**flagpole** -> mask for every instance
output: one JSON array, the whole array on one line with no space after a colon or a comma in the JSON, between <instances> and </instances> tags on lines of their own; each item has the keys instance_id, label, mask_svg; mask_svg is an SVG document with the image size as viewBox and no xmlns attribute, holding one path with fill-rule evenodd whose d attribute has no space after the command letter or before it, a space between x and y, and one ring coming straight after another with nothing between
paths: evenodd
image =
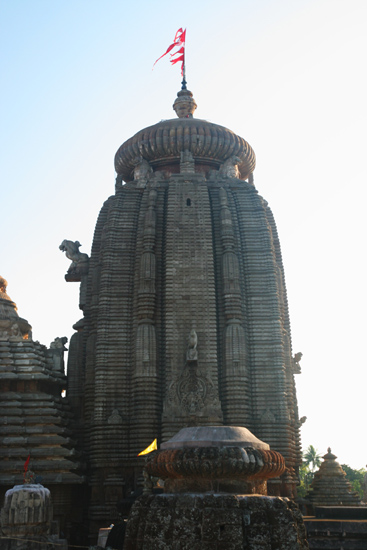
<instances>
[{"instance_id":1,"label":"flagpole","mask_svg":"<svg viewBox=\"0 0 367 550\"><path fill-rule=\"evenodd\" d=\"M184 60L183 71L183 76L182 85L181 89L183 90L187 89L186 84L187 84L186 79L186 69L185 62Z\"/></svg>"},{"instance_id":2,"label":"flagpole","mask_svg":"<svg viewBox=\"0 0 367 550\"><path fill-rule=\"evenodd\" d=\"M184 50L183 70L183 72L182 77L183 75L182 85L181 89L184 90L186 90L187 89L186 84L187 84L186 79L186 57L185 53L186 47L186 28L184 32L185 33Z\"/></svg>"}]
</instances>

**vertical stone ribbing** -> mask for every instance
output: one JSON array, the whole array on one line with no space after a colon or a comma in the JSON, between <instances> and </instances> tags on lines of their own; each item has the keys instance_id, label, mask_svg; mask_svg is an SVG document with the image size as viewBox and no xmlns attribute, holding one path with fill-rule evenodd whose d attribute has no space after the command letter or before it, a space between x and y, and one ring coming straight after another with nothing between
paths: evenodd
<instances>
[{"instance_id":1,"label":"vertical stone ribbing","mask_svg":"<svg viewBox=\"0 0 367 550\"><path fill-rule=\"evenodd\" d=\"M271 228L278 275L277 281L278 285L278 292L281 304L283 334L283 338L285 353L286 378L287 390L287 399L290 416L291 446L289 460L289 466L295 468L297 471L302 462L302 456L300 438L300 427L293 368L291 338L289 314L284 272L280 244L275 221L271 210L266 204L266 215L270 228Z\"/></svg>"},{"instance_id":2,"label":"vertical stone ribbing","mask_svg":"<svg viewBox=\"0 0 367 550\"><path fill-rule=\"evenodd\" d=\"M246 363L246 340L243 323L241 303L242 299L241 293L239 260L235 250L235 242L232 216L228 204L227 190L222 186L219 191L220 211L220 233L223 253L221 259L221 281L217 290L223 294L225 323L224 333L222 336L224 344L224 359L222 369L222 405L225 415L225 422L231 425L248 426L251 414L251 400L249 388L249 370Z\"/></svg>"},{"instance_id":3,"label":"vertical stone ribbing","mask_svg":"<svg viewBox=\"0 0 367 550\"><path fill-rule=\"evenodd\" d=\"M145 195L141 210L144 215L142 225L142 229L139 233L140 241L138 253L140 260L136 271L138 278L136 304L137 324L135 342L135 367L132 377L132 419L130 433L131 451L135 455L146 447L159 435L160 409L159 374L157 359L156 328L155 315L156 287L156 256L155 251L157 216L156 211L157 191L149 188L145 190Z\"/></svg>"},{"instance_id":4,"label":"vertical stone ribbing","mask_svg":"<svg viewBox=\"0 0 367 550\"><path fill-rule=\"evenodd\" d=\"M142 190L126 186L122 188L111 203L102 231L98 270L98 309L94 313L95 332L90 333L87 343L87 357L94 366L94 396L90 404L93 414L91 419L89 457L91 469L91 502L89 513L93 529L102 522L116 519L116 503L123 495L122 491L124 484L122 465L129 460L130 387L133 368L132 357L133 338L132 329L135 253L138 219Z\"/></svg>"},{"instance_id":5,"label":"vertical stone ribbing","mask_svg":"<svg viewBox=\"0 0 367 550\"><path fill-rule=\"evenodd\" d=\"M91 463L95 460L100 464L102 460L107 464L115 457L119 460L129 455L128 440L124 437L129 423L129 394L132 369L131 359L132 329L131 325L135 251L137 231L137 222L142 191L138 189L130 189L119 194L110 209L108 219L104 229L105 236L103 248L101 252L101 270L97 336L95 350L96 358L93 432L91 446Z\"/></svg>"},{"instance_id":6,"label":"vertical stone ribbing","mask_svg":"<svg viewBox=\"0 0 367 550\"><path fill-rule=\"evenodd\" d=\"M270 444L272 448L282 453L288 465L292 460L292 435L290 430L289 411L287 401L286 363L282 329L282 305L279 299L277 280L277 267L271 229L268 222L263 201L256 191L244 187L238 189L234 194L239 227L239 238L246 277L245 281L249 347L251 360L251 381L253 401L254 431L257 436Z\"/></svg>"},{"instance_id":7,"label":"vertical stone ribbing","mask_svg":"<svg viewBox=\"0 0 367 550\"><path fill-rule=\"evenodd\" d=\"M94 415L95 373L95 343L97 335L100 285L101 253L103 246L103 231L108 218L109 209L117 197L110 197L104 204L100 212L96 225L90 259L87 286L86 306L84 310L85 328L83 332L83 341L85 352L83 359L83 370L84 394L83 404L84 428L83 448L89 454L90 446L90 430ZM68 368L78 368L68 364Z\"/></svg>"}]
</instances>

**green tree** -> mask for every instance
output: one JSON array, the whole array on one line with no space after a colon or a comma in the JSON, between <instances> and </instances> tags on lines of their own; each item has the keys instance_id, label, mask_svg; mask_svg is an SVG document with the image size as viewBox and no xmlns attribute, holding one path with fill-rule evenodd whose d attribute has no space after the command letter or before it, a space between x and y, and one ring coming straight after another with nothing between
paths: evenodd
<instances>
[{"instance_id":1,"label":"green tree","mask_svg":"<svg viewBox=\"0 0 367 550\"><path fill-rule=\"evenodd\" d=\"M307 465L312 473L318 468L320 467L321 463L321 455L319 455L317 449L312 445L311 444L303 454L303 463Z\"/></svg>"},{"instance_id":2,"label":"green tree","mask_svg":"<svg viewBox=\"0 0 367 550\"><path fill-rule=\"evenodd\" d=\"M300 484L298 488L297 489L297 493L299 497L304 498L308 492L309 488L314 476L314 473L310 470L309 466L304 463L306 462L303 462L301 468L300 466L299 474Z\"/></svg>"},{"instance_id":3,"label":"green tree","mask_svg":"<svg viewBox=\"0 0 367 550\"><path fill-rule=\"evenodd\" d=\"M364 497L363 491L364 479L367 473L366 469L362 468L358 470L352 468L348 465L342 464L342 469L346 472L346 477L352 486L354 491L358 493L358 494L362 501Z\"/></svg>"},{"instance_id":4,"label":"green tree","mask_svg":"<svg viewBox=\"0 0 367 550\"><path fill-rule=\"evenodd\" d=\"M297 490L298 497L304 498L308 492L313 479L315 470L321 465L321 457L318 452L312 444L307 449L307 450L303 452L303 461L299 471L300 484Z\"/></svg>"}]
</instances>

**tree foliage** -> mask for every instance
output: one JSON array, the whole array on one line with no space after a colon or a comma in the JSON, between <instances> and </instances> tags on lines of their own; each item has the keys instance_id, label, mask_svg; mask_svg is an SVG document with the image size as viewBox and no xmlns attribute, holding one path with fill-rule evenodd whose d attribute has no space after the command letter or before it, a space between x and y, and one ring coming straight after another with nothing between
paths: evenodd
<instances>
[{"instance_id":1,"label":"tree foliage","mask_svg":"<svg viewBox=\"0 0 367 550\"><path fill-rule=\"evenodd\" d=\"M313 479L315 471L321 464L321 457L318 453L317 449L311 444L303 453L303 461L299 472L300 484L297 491L299 497L304 498L308 492Z\"/></svg>"},{"instance_id":2,"label":"tree foliage","mask_svg":"<svg viewBox=\"0 0 367 550\"><path fill-rule=\"evenodd\" d=\"M303 454L303 461L306 465L310 467L311 472L313 472L321 466L321 455L319 455L317 449L312 445L311 444Z\"/></svg>"},{"instance_id":3,"label":"tree foliage","mask_svg":"<svg viewBox=\"0 0 367 550\"><path fill-rule=\"evenodd\" d=\"M348 465L342 464L342 468L345 472L348 480L351 484L355 492L357 492L361 500L365 500L364 495L364 490L366 490L365 483L365 478L367 473L366 469L362 468L358 470L352 468Z\"/></svg>"},{"instance_id":4,"label":"tree foliage","mask_svg":"<svg viewBox=\"0 0 367 550\"><path fill-rule=\"evenodd\" d=\"M297 489L297 493L300 498L304 498L308 492L309 488L314 476L314 473L310 471L310 469L308 465L307 465L303 462L301 468L300 466L299 474L300 484L298 488Z\"/></svg>"}]
</instances>

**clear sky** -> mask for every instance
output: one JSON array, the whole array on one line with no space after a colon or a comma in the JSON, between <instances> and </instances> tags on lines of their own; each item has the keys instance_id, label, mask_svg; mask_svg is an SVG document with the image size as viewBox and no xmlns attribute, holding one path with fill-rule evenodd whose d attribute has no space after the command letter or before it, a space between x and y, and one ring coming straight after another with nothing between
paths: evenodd
<instances>
[{"instance_id":1,"label":"clear sky","mask_svg":"<svg viewBox=\"0 0 367 550\"><path fill-rule=\"evenodd\" d=\"M0 204L1 246L0 274L8 280L8 293L17 304L19 313L32 324L34 338L47 345L57 336L72 336L72 325L82 316L78 308L78 284L63 281L69 262L58 248L63 238L82 242L81 251L89 254L98 212L104 201L114 192L114 155L120 144L144 127L175 116L171 106L180 87L179 68L161 59L152 73L153 62L164 52L179 27L187 28L187 80L198 105L196 116L228 127L246 139L257 153L255 185L274 211L282 247L292 326L293 352L303 351L302 374L296 377L300 415L308 418L302 429L302 447L312 444L324 455L329 445L339 461L359 469L367 464L366 412L367 362L364 348L367 331L365 204L366 200L367 0L188 0L184 2L135 0L0 0L1 114L1 200Z\"/></svg>"}]
</instances>

